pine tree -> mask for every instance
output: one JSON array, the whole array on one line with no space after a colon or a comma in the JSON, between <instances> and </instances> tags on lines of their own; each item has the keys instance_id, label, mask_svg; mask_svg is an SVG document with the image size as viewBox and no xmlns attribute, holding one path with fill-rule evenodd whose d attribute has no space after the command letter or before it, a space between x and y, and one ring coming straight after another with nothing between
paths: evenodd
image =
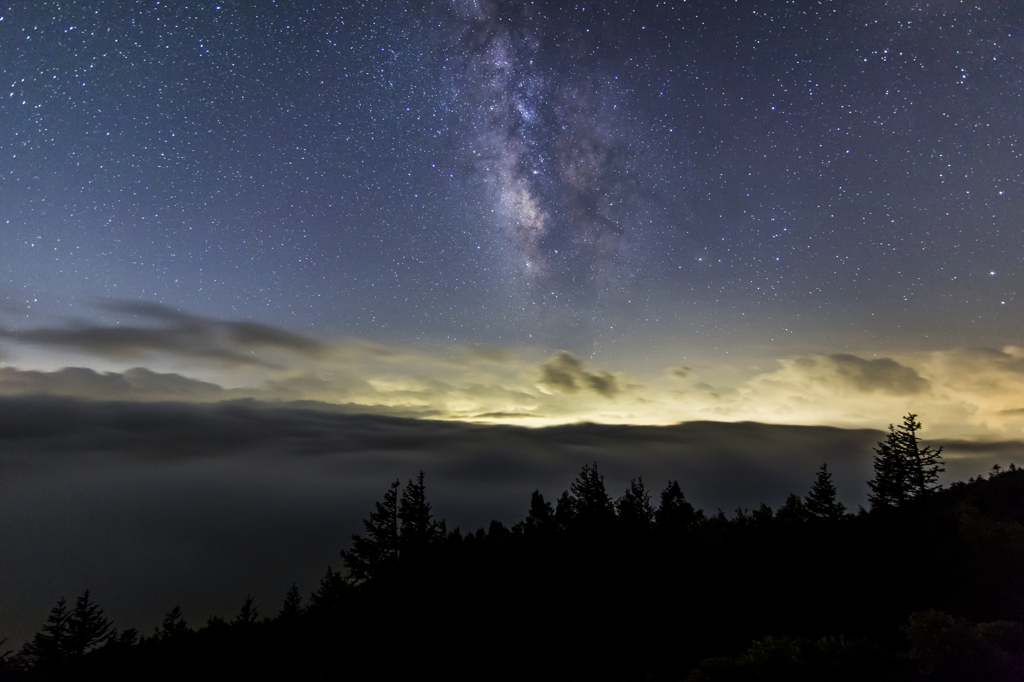
<instances>
[{"instance_id":1,"label":"pine tree","mask_svg":"<svg viewBox=\"0 0 1024 682\"><path fill-rule=\"evenodd\" d=\"M165 639L177 637L190 632L187 622L183 616L180 605L176 605L165 617L160 627L157 631L157 636L161 639Z\"/></svg>"},{"instance_id":2,"label":"pine tree","mask_svg":"<svg viewBox=\"0 0 1024 682\"><path fill-rule=\"evenodd\" d=\"M358 581L364 581L390 568L398 560L399 542L398 517L398 489L401 482L396 479L385 493L383 501L375 503L375 510L363 523L368 537L352 535L352 546L350 550L340 552L352 578Z\"/></svg>"},{"instance_id":3,"label":"pine tree","mask_svg":"<svg viewBox=\"0 0 1024 682\"><path fill-rule=\"evenodd\" d=\"M566 530L572 526L575 518L575 513L573 501L568 490L565 490L556 502L554 517L556 527L560 530Z\"/></svg>"},{"instance_id":4,"label":"pine tree","mask_svg":"<svg viewBox=\"0 0 1024 682\"><path fill-rule=\"evenodd\" d=\"M611 527L615 519L615 511L612 501L605 488L603 477L599 473L595 462L593 467L584 464L582 471L570 487L570 498L572 506L574 521L577 526L592 529Z\"/></svg>"},{"instance_id":5,"label":"pine tree","mask_svg":"<svg viewBox=\"0 0 1024 682\"><path fill-rule=\"evenodd\" d=\"M537 532L549 530L553 526L554 522L555 512L551 504L545 500L539 490L535 490L531 496L531 501L529 513L524 525L526 532Z\"/></svg>"},{"instance_id":6,"label":"pine tree","mask_svg":"<svg viewBox=\"0 0 1024 682\"><path fill-rule=\"evenodd\" d=\"M895 427L890 424L890 432L885 443L879 442L875 450L874 464L875 478L868 482L871 492L868 497L872 509L901 506L909 497L908 480L906 468L907 464L898 447L898 437Z\"/></svg>"},{"instance_id":7,"label":"pine tree","mask_svg":"<svg viewBox=\"0 0 1024 682\"><path fill-rule=\"evenodd\" d=\"M910 486L915 496L923 496L938 488L939 474L945 471L942 465L941 456L942 446L937 451L929 446L921 448L915 433L923 427L920 422L915 421L917 414L908 414L904 419L904 423L901 427L901 441L908 463L907 469L910 476Z\"/></svg>"},{"instance_id":8,"label":"pine tree","mask_svg":"<svg viewBox=\"0 0 1024 682\"><path fill-rule=\"evenodd\" d=\"M673 480L669 482L660 495L660 505L655 514L655 521L656 527L660 532L679 533L689 530L700 521L703 516L702 512L697 511L685 498L678 481Z\"/></svg>"},{"instance_id":9,"label":"pine tree","mask_svg":"<svg viewBox=\"0 0 1024 682\"><path fill-rule=\"evenodd\" d=\"M292 621L298 618L303 612L302 597L296 584L293 583L286 595L286 597L278 616L278 620L285 621Z\"/></svg>"},{"instance_id":10,"label":"pine tree","mask_svg":"<svg viewBox=\"0 0 1024 682\"><path fill-rule=\"evenodd\" d=\"M786 524L797 524L802 523L807 520L808 514L808 510L799 496L795 494L790 494L782 506L775 512L775 519L780 522Z\"/></svg>"},{"instance_id":11,"label":"pine tree","mask_svg":"<svg viewBox=\"0 0 1024 682\"><path fill-rule=\"evenodd\" d=\"M114 629L112 623L104 617L103 610L90 599L90 590L85 590L83 594L76 600L76 604L68 620L68 627L69 633L68 644L69 654L76 656L80 656L107 642L114 635Z\"/></svg>"},{"instance_id":12,"label":"pine tree","mask_svg":"<svg viewBox=\"0 0 1024 682\"><path fill-rule=\"evenodd\" d=\"M619 520L622 526L631 532L644 532L649 531L654 521L655 511L651 503L651 496L644 486L642 476L630 481L630 486L618 500L616 504Z\"/></svg>"},{"instance_id":13,"label":"pine tree","mask_svg":"<svg viewBox=\"0 0 1024 682\"><path fill-rule=\"evenodd\" d=\"M329 565L325 575L321 580L317 590L310 596L309 611L315 612L338 613L342 607L352 586L339 571L333 571Z\"/></svg>"},{"instance_id":14,"label":"pine tree","mask_svg":"<svg viewBox=\"0 0 1024 682\"><path fill-rule=\"evenodd\" d=\"M923 496L936 489L939 475L943 470L940 456L942 448L935 450L930 447L921 448L916 433L922 426L914 414L908 414L898 428L890 424L889 433L885 442L879 442L874 459L875 478L869 482L872 493L868 496L872 509L898 507L911 498Z\"/></svg>"},{"instance_id":15,"label":"pine tree","mask_svg":"<svg viewBox=\"0 0 1024 682\"><path fill-rule=\"evenodd\" d=\"M233 622L240 625L247 626L257 624L259 615L258 609L254 605L254 597L248 594L238 614L235 618Z\"/></svg>"},{"instance_id":16,"label":"pine tree","mask_svg":"<svg viewBox=\"0 0 1024 682\"><path fill-rule=\"evenodd\" d=\"M827 463L823 463L818 472L816 480L806 498L805 510L816 518L834 520L844 517L846 507L836 500L837 491L831 480L831 474L827 469Z\"/></svg>"},{"instance_id":17,"label":"pine tree","mask_svg":"<svg viewBox=\"0 0 1024 682\"><path fill-rule=\"evenodd\" d=\"M66 600L62 596L51 610L40 632L36 633L31 641L24 646L21 652L21 656L36 666L49 666L58 665L65 661L68 655L70 632L70 623L71 613L68 609Z\"/></svg>"},{"instance_id":18,"label":"pine tree","mask_svg":"<svg viewBox=\"0 0 1024 682\"><path fill-rule=\"evenodd\" d=\"M409 481L403 492L398 510L397 516L401 523L399 542L400 553L418 552L444 534L444 530L442 526L434 521L431 514L431 507L425 498L424 472L421 471L415 482Z\"/></svg>"}]
</instances>

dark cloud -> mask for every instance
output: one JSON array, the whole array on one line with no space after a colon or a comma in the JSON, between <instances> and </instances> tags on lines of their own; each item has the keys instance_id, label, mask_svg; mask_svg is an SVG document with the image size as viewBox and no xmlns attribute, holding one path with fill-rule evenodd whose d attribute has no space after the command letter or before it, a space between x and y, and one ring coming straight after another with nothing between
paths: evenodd
<instances>
[{"instance_id":1,"label":"dark cloud","mask_svg":"<svg viewBox=\"0 0 1024 682\"><path fill-rule=\"evenodd\" d=\"M622 388L615 377L609 373L601 370L589 371L584 368L583 363L570 353L563 350L541 365L541 375L540 384L558 391L568 393L573 393L583 390L593 391L605 397L610 398L621 392Z\"/></svg>"},{"instance_id":2,"label":"dark cloud","mask_svg":"<svg viewBox=\"0 0 1024 682\"><path fill-rule=\"evenodd\" d=\"M916 394L928 391L931 384L919 375L915 369L900 364L892 359L884 358L866 360L853 355L843 354L828 355L836 372L860 391L879 391L899 396Z\"/></svg>"},{"instance_id":3,"label":"dark cloud","mask_svg":"<svg viewBox=\"0 0 1024 682\"><path fill-rule=\"evenodd\" d=\"M685 378L690 377L693 373L692 368L685 366L680 367L671 369L671 374L678 378Z\"/></svg>"},{"instance_id":4,"label":"dark cloud","mask_svg":"<svg viewBox=\"0 0 1024 682\"><path fill-rule=\"evenodd\" d=\"M138 316L155 323L148 326L76 324L65 327L47 327L23 330L0 329L0 336L22 344L53 347L122 360L136 359L154 353L209 360L235 366L276 366L254 352L261 350L275 350L316 358L327 352L327 345L316 339L259 323L224 321L187 314L165 306L147 302L119 301L105 304L104 308L125 315Z\"/></svg>"},{"instance_id":5,"label":"dark cloud","mask_svg":"<svg viewBox=\"0 0 1024 682\"><path fill-rule=\"evenodd\" d=\"M8 367L0 369L0 395L48 395L72 397L93 400L175 400L202 401L223 400L233 396L231 392L216 384L192 379L173 373L158 373L142 368L133 368L121 373L98 372L88 368L67 367L53 372L22 370Z\"/></svg>"},{"instance_id":6,"label":"dark cloud","mask_svg":"<svg viewBox=\"0 0 1024 682\"><path fill-rule=\"evenodd\" d=\"M679 479L689 500L710 512L782 502L790 491L805 495L822 460L828 462L843 502L853 508L865 502L873 445L884 438L882 431L740 423L692 422L664 428L586 424L533 429L345 413L359 406L276 406L251 400L206 404L103 402L36 397L0 399L0 575L6 576L4 599L0 601L0 631L16 643L36 631L57 596L72 597L88 586L121 627L152 628L176 602L198 624L211 614L232 615L249 592L264 612L274 612L293 580L309 592L329 562L339 566L339 552L391 480L426 472L429 497L438 516L463 529L475 529L496 518L508 524L524 517L534 488L551 500L569 485L584 463L597 462L613 498L622 493L631 478L641 474L657 494L668 479ZM990 469L993 452L968 453L970 444L948 442L948 477L974 475ZM1005 455L1021 443L1008 443L996 453L1005 467Z\"/></svg>"}]
</instances>

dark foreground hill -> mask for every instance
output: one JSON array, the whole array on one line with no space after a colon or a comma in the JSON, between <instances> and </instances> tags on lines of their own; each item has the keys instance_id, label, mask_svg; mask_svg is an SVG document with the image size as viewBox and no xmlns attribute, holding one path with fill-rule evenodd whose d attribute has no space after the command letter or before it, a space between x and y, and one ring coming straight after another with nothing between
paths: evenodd
<instances>
[{"instance_id":1,"label":"dark foreground hill","mask_svg":"<svg viewBox=\"0 0 1024 682\"><path fill-rule=\"evenodd\" d=\"M277 616L262 619L249 600L232 622L214 618L195 630L172 612L156 635L140 639L133 631L113 636L87 595L61 617L56 607L47 626L21 656L4 659L5 679L175 680L180 679L405 679L426 676L450 679L788 680L1018 680L1024 669L1024 470L997 473L913 499L901 506L852 515L809 505L794 495L782 508L706 516L688 504L677 486L668 485L655 508L640 482L613 504L596 469L587 467L554 506L535 493L529 517L509 529L497 522L471 535L449 530L432 520L421 480L411 481L400 495L397 481L366 521L366 531L346 555L347 577L331 570L308 601L293 593Z\"/></svg>"}]
</instances>

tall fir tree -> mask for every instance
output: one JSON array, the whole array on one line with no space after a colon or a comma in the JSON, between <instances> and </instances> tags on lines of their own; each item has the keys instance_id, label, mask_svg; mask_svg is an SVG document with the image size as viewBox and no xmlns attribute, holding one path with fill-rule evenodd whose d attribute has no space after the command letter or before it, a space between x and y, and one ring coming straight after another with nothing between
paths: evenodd
<instances>
[{"instance_id":1,"label":"tall fir tree","mask_svg":"<svg viewBox=\"0 0 1024 682\"><path fill-rule=\"evenodd\" d=\"M649 531L654 521L655 511L651 503L651 497L644 484L641 476L630 481L630 486L618 500L616 506L620 523L626 530L633 532L644 532Z\"/></svg>"},{"instance_id":2,"label":"tall fir tree","mask_svg":"<svg viewBox=\"0 0 1024 682\"><path fill-rule=\"evenodd\" d=\"M281 609L277 617L277 621L291 622L297 619L304 611L302 596L296 584L293 583L287 593Z\"/></svg>"},{"instance_id":3,"label":"tall fir tree","mask_svg":"<svg viewBox=\"0 0 1024 682\"><path fill-rule=\"evenodd\" d=\"M908 414L904 419L904 423L900 429L900 437L908 463L907 469L910 477L909 483L914 496L923 496L939 488L938 481L940 473L946 471L942 465L941 454L943 448L934 449L929 446L921 447L916 432L922 428L922 424L916 420L917 414Z\"/></svg>"},{"instance_id":4,"label":"tall fir tree","mask_svg":"<svg viewBox=\"0 0 1024 682\"><path fill-rule=\"evenodd\" d=\"M831 479L831 474L827 468L827 463L823 463L818 471L816 479L809 494L807 495L804 507L809 514L820 519L835 520L843 517L845 513L845 506L836 499L837 491Z\"/></svg>"},{"instance_id":5,"label":"tall fir tree","mask_svg":"<svg viewBox=\"0 0 1024 682\"><path fill-rule=\"evenodd\" d=\"M68 622L69 630L69 652L73 655L80 656L106 643L114 634L113 624L105 617L102 609L91 599L89 590L85 590L77 600Z\"/></svg>"},{"instance_id":6,"label":"tall fir tree","mask_svg":"<svg viewBox=\"0 0 1024 682\"><path fill-rule=\"evenodd\" d=\"M660 495L660 504L655 514L655 524L659 532L678 533L684 532L694 527L703 517L703 513L696 510L686 499L677 480L671 480Z\"/></svg>"},{"instance_id":7,"label":"tall fir tree","mask_svg":"<svg viewBox=\"0 0 1024 682\"><path fill-rule=\"evenodd\" d=\"M425 474L422 470L414 481L410 480L403 491L397 513L397 517L401 523L398 542L400 553L418 552L438 538L444 535L443 525L433 521L430 504L426 501L424 480Z\"/></svg>"},{"instance_id":8,"label":"tall fir tree","mask_svg":"<svg viewBox=\"0 0 1024 682\"><path fill-rule=\"evenodd\" d=\"M248 594L239 612L236 616L233 622L235 625L249 626L256 624L259 618L259 611L254 605L254 597Z\"/></svg>"},{"instance_id":9,"label":"tall fir tree","mask_svg":"<svg viewBox=\"0 0 1024 682\"><path fill-rule=\"evenodd\" d=\"M539 490L535 490L531 496L531 502L528 516L524 524L524 529L528 532L541 532L549 530L554 526L555 516L555 512L550 502L547 502Z\"/></svg>"},{"instance_id":10,"label":"tall fir tree","mask_svg":"<svg viewBox=\"0 0 1024 682\"><path fill-rule=\"evenodd\" d=\"M25 644L21 652L21 657L31 662L33 666L42 667L49 667L59 665L67 659L70 634L69 624L71 615L65 598L61 598L51 609L46 621L40 632L36 633L31 641Z\"/></svg>"},{"instance_id":11,"label":"tall fir tree","mask_svg":"<svg viewBox=\"0 0 1024 682\"><path fill-rule=\"evenodd\" d=\"M353 587L351 583L347 581L340 571L334 571L329 564L325 575L321 580L317 589L310 596L308 612L316 614L329 614L341 612L347 598Z\"/></svg>"},{"instance_id":12,"label":"tall fir tree","mask_svg":"<svg viewBox=\"0 0 1024 682\"><path fill-rule=\"evenodd\" d=\"M179 605L176 605L171 611L167 613L160 627L157 631L157 636L161 639L176 638L191 632L187 622L183 615Z\"/></svg>"},{"instance_id":13,"label":"tall fir tree","mask_svg":"<svg viewBox=\"0 0 1024 682\"><path fill-rule=\"evenodd\" d=\"M787 498L784 503L775 513L775 520L785 524L798 524L807 520L808 515L808 511L802 499L797 495L791 493Z\"/></svg>"},{"instance_id":14,"label":"tall fir tree","mask_svg":"<svg viewBox=\"0 0 1024 682\"><path fill-rule=\"evenodd\" d=\"M572 504L574 524L581 528L596 529L610 527L614 522L616 517L613 503L605 488L603 476L598 473L596 462L593 467L584 464L581 472L570 487L570 499Z\"/></svg>"},{"instance_id":15,"label":"tall fir tree","mask_svg":"<svg viewBox=\"0 0 1024 682\"><path fill-rule=\"evenodd\" d=\"M890 425L886 441L878 443L874 460L875 478L868 482L872 492L869 497L872 509L899 507L911 498L923 496L938 488L939 474L945 470L940 457L943 448L934 449L929 446L922 448L916 434L923 426L916 419L917 415L912 413L905 416L900 426Z\"/></svg>"},{"instance_id":16,"label":"tall fir tree","mask_svg":"<svg viewBox=\"0 0 1024 682\"><path fill-rule=\"evenodd\" d=\"M366 536L353 535L351 550L340 552L352 578L358 581L367 580L387 570L397 561L399 548L398 503L398 489L401 482L396 479L385 493L383 501L375 503L375 511L371 513L369 518L363 520Z\"/></svg>"},{"instance_id":17,"label":"tall fir tree","mask_svg":"<svg viewBox=\"0 0 1024 682\"><path fill-rule=\"evenodd\" d=\"M566 530L573 525L575 518L574 502L568 490L564 490L556 502L554 517L555 526L560 530Z\"/></svg>"}]
</instances>

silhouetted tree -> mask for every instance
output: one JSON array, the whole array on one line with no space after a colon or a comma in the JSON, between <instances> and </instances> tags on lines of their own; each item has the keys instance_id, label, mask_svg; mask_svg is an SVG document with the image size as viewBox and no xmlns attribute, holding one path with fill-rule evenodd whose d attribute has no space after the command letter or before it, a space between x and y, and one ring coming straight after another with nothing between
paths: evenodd
<instances>
[{"instance_id":1,"label":"silhouetted tree","mask_svg":"<svg viewBox=\"0 0 1024 682\"><path fill-rule=\"evenodd\" d=\"M301 615L304 609L302 603L302 597L296 584L293 583L287 593L283 604L278 616L278 620L287 621L293 621Z\"/></svg>"},{"instance_id":2,"label":"silhouetted tree","mask_svg":"<svg viewBox=\"0 0 1024 682\"><path fill-rule=\"evenodd\" d=\"M554 517L556 527L561 530L567 530L572 524L575 517L575 513L573 501L568 490L565 490L556 502Z\"/></svg>"},{"instance_id":3,"label":"silhouetted tree","mask_svg":"<svg viewBox=\"0 0 1024 682\"><path fill-rule=\"evenodd\" d=\"M783 523L798 523L806 521L808 515L808 511L800 497L795 494L790 494L783 505L776 511L776 520Z\"/></svg>"},{"instance_id":4,"label":"silhouetted tree","mask_svg":"<svg viewBox=\"0 0 1024 682\"><path fill-rule=\"evenodd\" d=\"M445 534L444 526L434 521L431 514L431 508L425 497L424 474L422 470L414 481L410 480L403 491L397 515L401 523L398 544L400 552L418 551Z\"/></svg>"},{"instance_id":5,"label":"silhouetted tree","mask_svg":"<svg viewBox=\"0 0 1024 682\"><path fill-rule=\"evenodd\" d=\"M248 594L238 614L232 623L243 625L251 625L257 623L259 615L258 609L254 605L254 597Z\"/></svg>"},{"instance_id":6,"label":"silhouetted tree","mask_svg":"<svg viewBox=\"0 0 1024 682\"><path fill-rule=\"evenodd\" d=\"M660 504L655 514L655 524L659 531L673 533L678 533L686 531L694 527L703 516L702 512L698 512L685 498L678 481L672 479L660 495Z\"/></svg>"},{"instance_id":7,"label":"silhouetted tree","mask_svg":"<svg viewBox=\"0 0 1024 682\"><path fill-rule=\"evenodd\" d=\"M539 490L535 490L532 494L529 512L524 524L524 529L529 532L543 531L548 530L553 527L555 519L555 512L551 504L545 500Z\"/></svg>"},{"instance_id":8,"label":"silhouetted tree","mask_svg":"<svg viewBox=\"0 0 1024 682\"><path fill-rule=\"evenodd\" d=\"M70 634L70 624L71 612L68 610L66 600L62 597L51 609L46 621L40 632L36 633L31 641L25 644L21 652L21 656L35 666L49 666L58 665L66 659L68 653Z\"/></svg>"},{"instance_id":9,"label":"silhouetted tree","mask_svg":"<svg viewBox=\"0 0 1024 682\"><path fill-rule=\"evenodd\" d=\"M827 463L823 463L820 468L815 481L810 492L807 496L805 506L808 513L817 518L833 520L842 518L845 513L845 506L836 499L837 491L831 480L831 474L827 469Z\"/></svg>"},{"instance_id":10,"label":"silhouetted tree","mask_svg":"<svg viewBox=\"0 0 1024 682\"><path fill-rule=\"evenodd\" d=\"M507 537L510 533L509 529L504 526L505 525L498 520L492 520L489 525L487 533L487 538L492 542L499 542Z\"/></svg>"},{"instance_id":11,"label":"silhouetted tree","mask_svg":"<svg viewBox=\"0 0 1024 682\"><path fill-rule=\"evenodd\" d=\"M129 647L138 644L140 640L139 632L133 628L124 629L117 638L117 642L119 645Z\"/></svg>"},{"instance_id":12,"label":"silhouetted tree","mask_svg":"<svg viewBox=\"0 0 1024 682\"><path fill-rule=\"evenodd\" d=\"M375 510L363 522L367 537L353 535L351 550L340 552L352 578L358 581L369 579L391 566L398 559L399 543L398 516L398 489L401 482L396 479L385 493L383 501L375 503Z\"/></svg>"},{"instance_id":13,"label":"silhouetted tree","mask_svg":"<svg viewBox=\"0 0 1024 682\"><path fill-rule=\"evenodd\" d=\"M644 484L641 476L631 480L630 485L625 492L618 500L616 504L619 520L623 527L630 531L637 532L644 532L650 530L655 516L655 511L651 503L651 497Z\"/></svg>"},{"instance_id":14,"label":"silhouetted tree","mask_svg":"<svg viewBox=\"0 0 1024 682\"><path fill-rule=\"evenodd\" d=\"M764 530L770 527L775 518L774 512L770 505L762 502L757 509L753 511L750 517L751 522L760 530Z\"/></svg>"},{"instance_id":15,"label":"silhouetted tree","mask_svg":"<svg viewBox=\"0 0 1024 682\"><path fill-rule=\"evenodd\" d=\"M885 442L880 442L875 450L874 464L875 476L869 483L872 492L869 497L872 508L898 507L912 497L924 495L935 489L939 474L944 471L940 456L942 448L935 450L930 447L921 448L916 433L922 426L914 414L908 414L898 428L890 424L889 433Z\"/></svg>"},{"instance_id":16,"label":"silhouetted tree","mask_svg":"<svg viewBox=\"0 0 1024 682\"><path fill-rule=\"evenodd\" d=\"M103 610L90 599L90 590L85 590L77 600L68 622L69 630L69 651L71 655L80 656L107 642L114 634L114 629L112 623L104 617Z\"/></svg>"},{"instance_id":17,"label":"silhouetted tree","mask_svg":"<svg viewBox=\"0 0 1024 682\"><path fill-rule=\"evenodd\" d=\"M615 510L612 501L605 488L603 476L598 473L596 462L593 467L584 464L581 472L570 486L570 499L573 511L573 521L576 526L593 529L610 527L615 519Z\"/></svg>"},{"instance_id":18,"label":"silhouetted tree","mask_svg":"<svg viewBox=\"0 0 1024 682\"><path fill-rule=\"evenodd\" d=\"M343 577L340 571L333 571L329 565L325 575L321 580L317 589L310 597L309 611L315 611L326 612L337 611L343 603L347 594L352 588L351 584Z\"/></svg>"},{"instance_id":19,"label":"silhouetted tree","mask_svg":"<svg viewBox=\"0 0 1024 682\"><path fill-rule=\"evenodd\" d=\"M51 610L47 620L42 629L22 650L22 658L41 668L59 667L71 659L79 658L105 643L111 638L114 632L111 622L104 617L102 609L90 599L90 590L86 590L76 601L75 607L69 612L65 598L61 598Z\"/></svg>"},{"instance_id":20,"label":"silhouetted tree","mask_svg":"<svg viewBox=\"0 0 1024 682\"><path fill-rule=\"evenodd\" d=\"M187 622L183 616L180 605L176 605L171 611L167 613L160 627L157 631L157 636L161 639L167 639L177 637L190 632Z\"/></svg>"}]
</instances>

